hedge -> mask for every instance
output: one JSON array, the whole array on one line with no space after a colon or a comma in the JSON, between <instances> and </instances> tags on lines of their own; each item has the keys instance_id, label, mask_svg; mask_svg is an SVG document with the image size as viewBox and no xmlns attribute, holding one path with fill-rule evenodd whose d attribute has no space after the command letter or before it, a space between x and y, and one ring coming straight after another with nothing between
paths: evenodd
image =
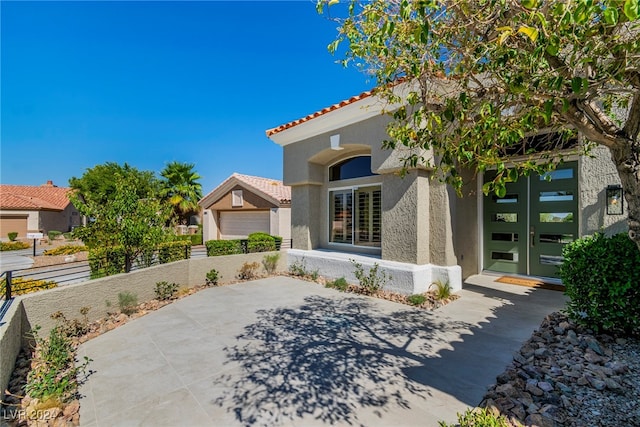
<instances>
[{"instance_id":1,"label":"hedge","mask_svg":"<svg viewBox=\"0 0 640 427\"><path fill-rule=\"evenodd\" d=\"M207 251L207 256L216 256L238 254L242 254L243 252L241 242L240 240L210 240L205 243Z\"/></svg>"},{"instance_id":2,"label":"hedge","mask_svg":"<svg viewBox=\"0 0 640 427\"><path fill-rule=\"evenodd\" d=\"M191 235L183 235L175 236L177 240L182 241L190 241L192 246L201 245L203 244L203 238L202 234L193 234Z\"/></svg>"},{"instance_id":3,"label":"hedge","mask_svg":"<svg viewBox=\"0 0 640 427\"><path fill-rule=\"evenodd\" d=\"M274 237L266 233L262 232L258 232L250 234L249 233L247 247L249 253L261 252L274 251L276 250L276 241Z\"/></svg>"},{"instance_id":4,"label":"hedge","mask_svg":"<svg viewBox=\"0 0 640 427\"><path fill-rule=\"evenodd\" d=\"M125 272L125 252L124 247L118 247L97 248L89 250L88 260L90 268L90 278L93 279L108 276Z\"/></svg>"},{"instance_id":5,"label":"hedge","mask_svg":"<svg viewBox=\"0 0 640 427\"><path fill-rule=\"evenodd\" d=\"M640 334L640 252L634 242L624 233L608 238L598 233L593 236L584 237L565 246L563 250L564 261L560 268L560 276L566 288L565 292L570 298L568 305L568 314L573 320L598 332L603 331L619 332Z\"/></svg>"},{"instance_id":6,"label":"hedge","mask_svg":"<svg viewBox=\"0 0 640 427\"><path fill-rule=\"evenodd\" d=\"M174 241L160 244L158 248L158 258L160 263L162 264L190 258L191 254L191 241ZM185 253L188 255L185 257Z\"/></svg>"}]
</instances>

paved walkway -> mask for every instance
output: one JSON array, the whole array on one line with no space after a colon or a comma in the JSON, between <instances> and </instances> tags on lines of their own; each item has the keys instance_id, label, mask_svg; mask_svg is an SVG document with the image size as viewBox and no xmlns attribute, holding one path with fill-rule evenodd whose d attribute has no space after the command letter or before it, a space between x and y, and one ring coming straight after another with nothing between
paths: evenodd
<instances>
[{"instance_id":1,"label":"paved walkway","mask_svg":"<svg viewBox=\"0 0 640 427\"><path fill-rule=\"evenodd\" d=\"M82 388L81 419L82 426L237 426L252 425L275 426L437 426L438 420L455 421L456 413L478 404L486 389L504 369L512 354L549 313L565 305L562 293L494 283L487 276L475 276L461 292L462 299L432 312L414 309L396 303L342 293L290 278L278 277L204 290L83 344L79 354L94 359L89 368L95 371Z\"/></svg>"}]
</instances>

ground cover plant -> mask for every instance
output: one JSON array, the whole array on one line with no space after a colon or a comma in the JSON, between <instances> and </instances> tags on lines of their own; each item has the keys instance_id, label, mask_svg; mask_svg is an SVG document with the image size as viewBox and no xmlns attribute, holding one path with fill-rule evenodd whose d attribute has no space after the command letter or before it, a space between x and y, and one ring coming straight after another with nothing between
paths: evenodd
<instances>
[{"instance_id":1,"label":"ground cover plant","mask_svg":"<svg viewBox=\"0 0 640 427\"><path fill-rule=\"evenodd\" d=\"M22 295L43 290L55 288L59 285L54 281L40 280L31 279L27 277L16 277L11 279L11 292L13 296ZM6 285L6 279L2 278L4 279L0 279L0 288L4 288Z\"/></svg>"},{"instance_id":2,"label":"ground cover plant","mask_svg":"<svg viewBox=\"0 0 640 427\"><path fill-rule=\"evenodd\" d=\"M31 247L28 243L23 242L19 241L14 241L16 242L0 242L0 251L7 251L18 250L27 249Z\"/></svg>"},{"instance_id":3,"label":"ground cover plant","mask_svg":"<svg viewBox=\"0 0 640 427\"><path fill-rule=\"evenodd\" d=\"M66 255L71 255L80 252L86 251L89 249L83 245L79 245L67 244L43 251L43 255L47 256Z\"/></svg>"}]
</instances>

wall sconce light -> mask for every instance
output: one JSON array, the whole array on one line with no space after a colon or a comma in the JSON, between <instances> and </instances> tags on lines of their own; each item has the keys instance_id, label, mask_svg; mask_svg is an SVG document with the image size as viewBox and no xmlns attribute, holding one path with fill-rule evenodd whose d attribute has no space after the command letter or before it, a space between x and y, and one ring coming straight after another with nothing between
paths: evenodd
<instances>
[{"instance_id":1,"label":"wall sconce light","mask_svg":"<svg viewBox=\"0 0 640 427\"><path fill-rule=\"evenodd\" d=\"M338 134L330 136L331 149L334 150L342 150L345 148L340 146L340 134Z\"/></svg>"},{"instance_id":2,"label":"wall sconce light","mask_svg":"<svg viewBox=\"0 0 640 427\"><path fill-rule=\"evenodd\" d=\"M619 215L623 214L623 191L621 185L609 185L606 189L606 211L607 215Z\"/></svg>"}]
</instances>

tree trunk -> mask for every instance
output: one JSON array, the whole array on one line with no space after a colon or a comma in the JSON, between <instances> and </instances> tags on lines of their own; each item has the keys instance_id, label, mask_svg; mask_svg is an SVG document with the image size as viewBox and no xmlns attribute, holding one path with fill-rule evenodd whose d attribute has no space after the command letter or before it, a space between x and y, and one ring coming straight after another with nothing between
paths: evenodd
<instances>
[{"instance_id":1,"label":"tree trunk","mask_svg":"<svg viewBox=\"0 0 640 427\"><path fill-rule=\"evenodd\" d=\"M611 154L620 178L628 208L628 214L629 238L636 243L639 251L640 249L640 142L631 140L626 144L622 144L617 147L611 149Z\"/></svg>"}]
</instances>

